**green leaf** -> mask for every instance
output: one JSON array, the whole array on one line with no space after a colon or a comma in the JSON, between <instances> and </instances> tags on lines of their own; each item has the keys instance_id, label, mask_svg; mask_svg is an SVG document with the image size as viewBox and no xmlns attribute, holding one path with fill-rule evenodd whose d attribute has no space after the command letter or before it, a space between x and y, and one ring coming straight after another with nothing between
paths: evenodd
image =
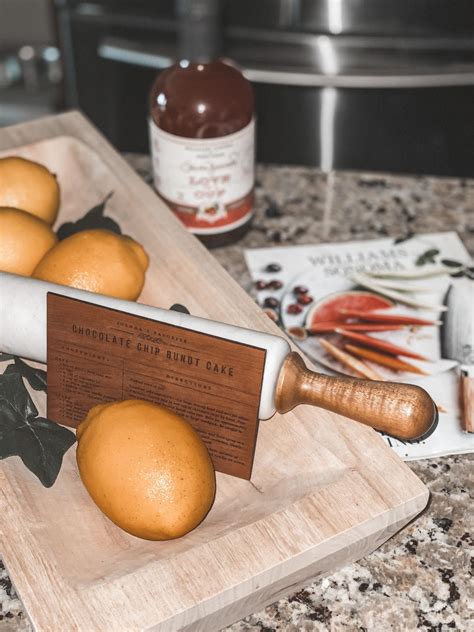
<instances>
[{"instance_id":1,"label":"green leaf","mask_svg":"<svg viewBox=\"0 0 474 632\"><path fill-rule=\"evenodd\" d=\"M426 251L418 257L415 263L416 266L420 266L424 265L428 263L435 263L435 257L440 253L439 249L434 248Z\"/></svg>"},{"instance_id":2,"label":"green leaf","mask_svg":"<svg viewBox=\"0 0 474 632\"><path fill-rule=\"evenodd\" d=\"M2 401L7 402L21 417L25 419L38 416L38 411L26 388L20 375L16 373L5 373L0 376L0 405ZM0 428L0 437L1 435L1 426Z\"/></svg>"},{"instance_id":3,"label":"green leaf","mask_svg":"<svg viewBox=\"0 0 474 632\"><path fill-rule=\"evenodd\" d=\"M393 244L396 245L403 243L409 240L415 236L415 232L411 231L409 231L404 235L394 239Z\"/></svg>"},{"instance_id":4,"label":"green leaf","mask_svg":"<svg viewBox=\"0 0 474 632\"><path fill-rule=\"evenodd\" d=\"M77 441L74 433L62 426L42 417L38 417L33 420L29 420L21 427L16 429L17 441L20 449L18 454L27 468L37 476L45 487L52 487L59 473L65 452Z\"/></svg>"},{"instance_id":5,"label":"green leaf","mask_svg":"<svg viewBox=\"0 0 474 632\"><path fill-rule=\"evenodd\" d=\"M74 433L67 429L43 417L37 417L38 412L25 386L22 378L18 372L0 374L0 459L16 456L20 457L27 468L36 475L45 487L53 486L61 467L64 454L76 441Z\"/></svg>"},{"instance_id":6,"label":"green leaf","mask_svg":"<svg viewBox=\"0 0 474 632\"><path fill-rule=\"evenodd\" d=\"M443 259L439 262L445 266L450 267L463 267L463 264L460 262L453 260L447 259Z\"/></svg>"},{"instance_id":7,"label":"green leaf","mask_svg":"<svg viewBox=\"0 0 474 632\"><path fill-rule=\"evenodd\" d=\"M32 388L37 391L47 391L47 374L44 370L32 367L19 358L14 356L14 364L8 366L4 373L6 374L15 372L18 373L27 380Z\"/></svg>"},{"instance_id":8,"label":"green leaf","mask_svg":"<svg viewBox=\"0 0 474 632\"><path fill-rule=\"evenodd\" d=\"M60 226L57 232L58 239L61 241L70 236L83 230L99 228L108 230L117 234L121 234L121 229L117 222L116 222L111 218L103 215L107 202L113 194L111 191L100 204L94 207L89 211L80 219L75 222L68 222Z\"/></svg>"},{"instance_id":9,"label":"green leaf","mask_svg":"<svg viewBox=\"0 0 474 632\"><path fill-rule=\"evenodd\" d=\"M187 314L190 314L190 312L185 306L181 304L175 303L169 309L170 311L174 311Z\"/></svg>"}]
</instances>

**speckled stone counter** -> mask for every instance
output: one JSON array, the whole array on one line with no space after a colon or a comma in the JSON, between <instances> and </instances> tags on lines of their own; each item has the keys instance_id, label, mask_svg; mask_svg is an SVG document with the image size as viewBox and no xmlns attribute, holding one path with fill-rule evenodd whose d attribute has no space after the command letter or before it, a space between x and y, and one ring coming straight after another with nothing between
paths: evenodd
<instances>
[{"instance_id":1,"label":"speckled stone counter","mask_svg":"<svg viewBox=\"0 0 474 632\"><path fill-rule=\"evenodd\" d=\"M408 464L430 489L431 501L425 512L371 555L322 579L227 628L226 632L285 630L291 632L303 630L377 632L419 630L423 632L474 631L474 454L412 462ZM466 180L351 173L323 174L310 168L259 166L256 196L257 210L253 228L239 244L212 251L217 259L246 290L253 294L252 284L243 259L242 248L341 241L447 230L457 231L471 254L474 254L474 180ZM5 570L0 564L0 632L29 632L31 628ZM149 181L149 161L147 157L129 156L130 163Z\"/></svg>"}]
</instances>

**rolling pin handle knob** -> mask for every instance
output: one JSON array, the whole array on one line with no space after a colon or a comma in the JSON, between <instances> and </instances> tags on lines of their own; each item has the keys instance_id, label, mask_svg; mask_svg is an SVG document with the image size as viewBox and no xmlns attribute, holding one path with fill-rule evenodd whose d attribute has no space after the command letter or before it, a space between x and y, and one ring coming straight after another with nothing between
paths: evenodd
<instances>
[{"instance_id":1,"label":"rolling pin handle knob","mask_svg":"<svg viewBox=\"0 0 474 632\"><path fill-rule=\"evenodd\" d=\"M433 432L436 427L438 419L438 411L433 401L427 392L419 386L408 384L385 382L346 377L333 377L310 371L299 354L292 351L285 360L278 379L275 400L277 411L281 413L287 412L299 404L310 404L340 414L404 441L423 440Z\"/></svg>"}]
</instances>

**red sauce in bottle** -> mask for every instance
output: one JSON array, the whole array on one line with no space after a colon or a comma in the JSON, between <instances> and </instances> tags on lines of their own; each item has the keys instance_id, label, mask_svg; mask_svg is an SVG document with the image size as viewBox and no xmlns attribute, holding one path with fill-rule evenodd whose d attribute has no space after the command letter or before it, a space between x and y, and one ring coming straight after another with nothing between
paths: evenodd
<instances>
[{"instance_id":1,"label":"red sauce in bottle","mask_svg":"<svg viewBox=\"0 0 474 632\"><path fill-rule=\"evenodd\" d=\"M151 90L150 115L150 139L153 161L154 180L157 191L188 229L210 247L225 245L241 237L249 227L253 213L254 167L254 101L251 85L235 67L217 59L217 36L218 0L182 0L180 18L181 60L158 75Z\"/></svg>"}]
</instances>

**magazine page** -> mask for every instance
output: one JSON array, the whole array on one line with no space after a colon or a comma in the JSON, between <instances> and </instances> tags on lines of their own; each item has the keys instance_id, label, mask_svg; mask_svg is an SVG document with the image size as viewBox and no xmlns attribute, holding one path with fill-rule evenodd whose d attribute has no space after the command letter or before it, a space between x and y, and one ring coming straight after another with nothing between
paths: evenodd
<instances>
[{"instance_id":1,"label":"magazine page","mask_svg":"<svg viewBox=\"0 0 474 632\"><path fill-rule=\"evenodd\" d=\"M403 442L382 434L389 445L405 460L474 451L474 434L463 431L460 402L459 353L455 351L461 342L464 364L474 364L474 275L469 255L456 232L419 235L398 243L391 239L245 250L246 262L258 293L258 302L271 318L280 325L321 372L419 384L430 393L439 410L439 424L431 436L420 442Z\"/></svg>"}]
</instances>

